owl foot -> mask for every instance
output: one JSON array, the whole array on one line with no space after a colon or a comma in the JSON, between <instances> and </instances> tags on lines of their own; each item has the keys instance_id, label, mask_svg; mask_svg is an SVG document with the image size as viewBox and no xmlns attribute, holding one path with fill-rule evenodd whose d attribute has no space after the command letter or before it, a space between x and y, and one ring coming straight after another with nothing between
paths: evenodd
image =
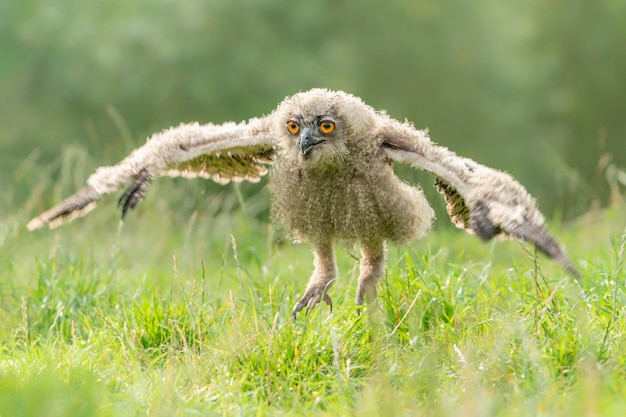
<instances>
[{"instance_id":1,"label":"owl foot","mask_svg":"<svg viewBox=\"0 0 626 417\"><path fill-rule=\"evenodd\" d=\"M329 306L331 313L332 311L332 301L330 297L326 291L325 292L325 287L312 287L307 290L302 298L297 302L292 311L292 315L295 320L297 315L300 311L306 307L306 314L317 304L322 300Z\"/></svg>"},{"instance_id":2,"label":"owl foot","mask_svg":"<svg viewBox=\"0 0 626 417\"><path fill-rule=\"evenodd\" d=\"M371 285L371 283L367 281L361 281L357 288L356 297L357 315L361 315L363 308L367 306L368 303L372 303L377 297L377 293L375 285Z\"/></svg>"}]
</instances>

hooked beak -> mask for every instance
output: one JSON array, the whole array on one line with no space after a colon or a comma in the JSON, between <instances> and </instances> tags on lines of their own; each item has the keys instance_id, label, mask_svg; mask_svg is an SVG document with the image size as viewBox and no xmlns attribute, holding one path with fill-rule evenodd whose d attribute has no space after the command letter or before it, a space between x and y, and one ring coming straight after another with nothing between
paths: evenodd
<instances>
[{"instance_id":1,"label":"hooked beak","mask_svg":"<svg viewBox=\"0 0 626 417\"><path fill-rule=\"evenodd\" d=\"M305 159L310 157L312 151L315 146L326 141L324 139L318 140L313 136L313 131L307 128L303 130L300 141L300 147L303 155Z\"/></svg>"}]
</instances>

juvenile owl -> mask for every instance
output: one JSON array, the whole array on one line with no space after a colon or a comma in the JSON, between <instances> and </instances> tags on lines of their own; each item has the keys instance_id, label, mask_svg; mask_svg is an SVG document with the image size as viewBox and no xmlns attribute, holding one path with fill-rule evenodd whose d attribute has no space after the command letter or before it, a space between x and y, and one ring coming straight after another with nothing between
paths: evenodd
<instances>
[{"instance_id":1,"label":"juvenile owl","mask_svg":"<svg viewBox=\"0 0 626 417\"><path fill-rule=\"evenodd\" d=\"M87 180L87 186L56 206L30 221L26 227L31 231L47 225L54 228L90 211L102 196L127 186L119 201L123 216L141 200L153 178L160 175L209 178L221 183L231 181L258 181L271 165L268 187L272 197L272 218L298 241L308 242L313 248L314 270L304 294L293 308L294 318L304 307L308 310L322 300L332 307L328 290L338 275L332 244L338 240L359 241L361 249L360 273L356 293L356 305L374 301L377 291L375 286L385 271L386 243L403 243L425 236L435 215L421 189L404 183L393 172L393 163L400 163L427 171L435 177L435 186L447 201L447 211L456 226L487 240L497 236L517 238L534 244L573 275L578 276L577 270L545 228L544 219L531 195L511 176L457 155L446 148L432 143L426 132L376 111L357 97L340 91L314 89L285 98L270 115L240 123L210 124L183 124L155 134L117 165L101 167Z\"/></svg>"}]
</instances>

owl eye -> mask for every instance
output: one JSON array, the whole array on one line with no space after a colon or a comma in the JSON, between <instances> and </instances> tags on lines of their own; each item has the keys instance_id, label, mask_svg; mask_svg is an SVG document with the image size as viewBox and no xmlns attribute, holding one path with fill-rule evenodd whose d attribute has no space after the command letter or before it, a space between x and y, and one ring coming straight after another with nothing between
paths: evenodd
<instances>
[{"instance_id":1,"label":"owl eye","mask_svg":"<svg viewBox=\"0 0 626 417\"><path fill-rule=\"evenodd\" d=\"M287 128L290 133L294 135L298 134L300 127L299 123L293 120L289 120L287 123Z\"/></svg>"},{"instance_id":2,"label":"owl eye","mask_svg":"<svg viewBox=\"0 0 626 417\"><path fill-rule=\"evenodd\" d=\"M332 133L335 129L335 124L333 121L329 120L323 120L319 123L319 127L320 131L324 134L328 134Z\"/></svg>"}]
</instances>

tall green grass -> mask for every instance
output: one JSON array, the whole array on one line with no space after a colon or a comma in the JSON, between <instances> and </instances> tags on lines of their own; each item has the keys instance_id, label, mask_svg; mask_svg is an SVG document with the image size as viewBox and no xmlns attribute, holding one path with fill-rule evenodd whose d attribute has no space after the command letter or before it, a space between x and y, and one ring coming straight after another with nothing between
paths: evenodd
<instances>
[{"instance_id":1,"label":"tall green grass","mask_svg":"<svg viewBox=\"0 0 626 417\"><path fill-rule=\"evenodd\" d=\"M331 314L324 305L293 321L289 312L305 286L313 265L308 248L289 243L263 220L268 197L261 193L245 201L243 210L232 187L219 194L205 194L203 185L163 180L124 224L119 223L113 198L106 199L94 213L59 230L28 233L23 227L29 215L51 202L47 196L68 194L78 182L70 174L54 188L48 183L20 210L3 201L12 214L0 223L0 416L70 416L321 415L525 416L580 415L622 416L626 411L626 334L624 280L626 216L620 205L570 224L551 227L582 271L582 280L575 281L531 247L511 242L483 244L476 238L446 227L435 231L425 240L390 249L386 278L379 285L379 301L359 317L353 301L358 269L358 248L344 243L337 246L340 278L331 290L335 306ZM34 188L35 179L23 181Z\"/></svg>"}]
</instances>

